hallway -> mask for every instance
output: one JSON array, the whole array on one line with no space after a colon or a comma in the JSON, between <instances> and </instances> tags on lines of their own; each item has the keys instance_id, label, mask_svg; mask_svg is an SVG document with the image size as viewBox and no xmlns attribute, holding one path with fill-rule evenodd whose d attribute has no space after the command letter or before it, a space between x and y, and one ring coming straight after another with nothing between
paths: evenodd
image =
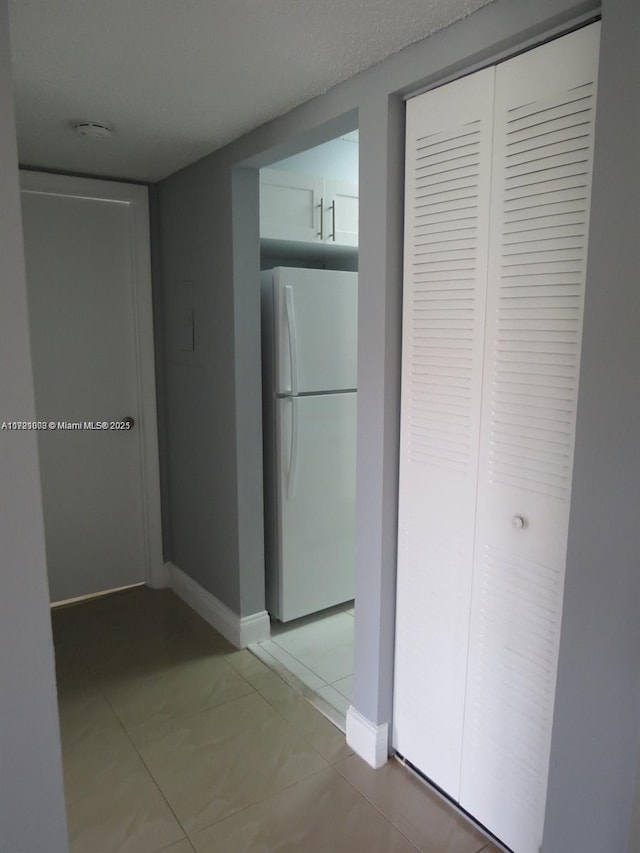
<instances>
[{"instance_id":1,"label":"hallway","mask_svg":"<svg viewBox=\"0 0 640 853\"><path fill-rule=\"evenodd\" d=\"M53 611L53 617L68 822L72 853L239 853L280 851L314 853L416 853L494 853L492 845L394 761L375 772L350 751L341 732L248 651L238 651L171 593L140 588Z\"/></svg>"}]
</instances>

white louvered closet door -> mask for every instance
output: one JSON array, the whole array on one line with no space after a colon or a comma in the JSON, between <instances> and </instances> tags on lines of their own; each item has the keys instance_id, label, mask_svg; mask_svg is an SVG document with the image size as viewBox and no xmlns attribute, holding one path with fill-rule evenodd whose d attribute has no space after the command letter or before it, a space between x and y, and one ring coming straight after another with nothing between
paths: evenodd
<instances>
[{"instance_id":1,"label":"white louvered closet door","mask_svg":"<svg viewBox=\"0 0 640 853\"><path fill-rule=\"evenodd\" d=\"M411 100L407 106L407 117L401 462L396 642L393 745L455 799L459 792L472 568L486 286L494 69L488 69Z\"/></svg>"},{"instance_id":2,"label":"white louvered closet door","mask_svg":"<svg viewBox=\"0 0 640 853\"><path fill-rule=\"evenodd\" d=\"M486 336L475 553L460 804L517 853L537 853L541 849L561 621L574 442L589 215L599 30L597 23L497 66Z\"/></svg>"}]
</instances>

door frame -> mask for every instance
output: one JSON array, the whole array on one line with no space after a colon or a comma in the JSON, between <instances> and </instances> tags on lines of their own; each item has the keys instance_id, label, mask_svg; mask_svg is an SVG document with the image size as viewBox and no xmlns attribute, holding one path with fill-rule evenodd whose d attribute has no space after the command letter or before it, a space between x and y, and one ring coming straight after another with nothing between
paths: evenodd
<instances>
[{"instance_id":1,"label":"door frame","mask_svg":"<svg viewBox=\"0 0 640 853\"><path fill-rule=\"evenodd\" d=\"M147 186L104 180L32 171L20 170L20 189L22 193L71 197L116 202L127 206L133 263L132 276L132 287L136 383L139 407L138 420L141 460L144 538L145 583L152 588L168 587L168 575L163 559L156 393L149 213L149 195Z\"/></svg>"}]
</instances>

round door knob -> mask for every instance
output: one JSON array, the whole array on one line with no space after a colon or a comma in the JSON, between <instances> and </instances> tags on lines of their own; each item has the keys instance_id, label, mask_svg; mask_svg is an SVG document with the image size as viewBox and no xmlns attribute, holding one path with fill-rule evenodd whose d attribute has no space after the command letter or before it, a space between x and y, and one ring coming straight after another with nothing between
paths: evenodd
<instances>
[{"instance_id":1,"label":"round door knob","mask_svg":"<svg viewBox=\"0 0 640 853\"><path fill-rule=\"evenodd\" d=\"M123 423L127 425L127 429L132 430L135 425L135 421L133 417L129 416L123 418Z\"/></svg>"},{"instance_id":2,"label":"round door knob","mask_svg":"<svg viewBox=\"0 0 640 853\"><path fill-rule=\"evenodd\" d=\"M526 520L523 516L515 515L512 519L512 526L516 529L520 530L526 528L527 524Z\"/></svg>"}]
</instances>

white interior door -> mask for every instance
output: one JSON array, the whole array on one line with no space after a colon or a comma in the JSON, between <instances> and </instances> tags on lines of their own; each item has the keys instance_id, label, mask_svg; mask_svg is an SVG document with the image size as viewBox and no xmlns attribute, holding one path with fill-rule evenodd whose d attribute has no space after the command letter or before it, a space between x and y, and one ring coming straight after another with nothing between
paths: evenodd
<instances>
[{"instance_id":1,"label":"white interior door","mask_svg":"<svg viewBox=\"0 0 640 853\"><path fill-rule=\"evenodd\" d=\"M277 401L278 457L278 510L280 518L278 552L279 619L286 621L352 599L354 595L356 399L356 393L340 393L293 398L282 398Z\"/></svg>"},{"instance_id":2,"label":"white interior door","mask_svg":"<svg viewBox=\"0 0 640 853\"><path fill-rule=\"evenodd\" d=\"M65 184L69 179L26 175L23 182L22 203L37 421L47 425L38 432L50 592L52 601L64 600L145 581L160 560L157 466L148 468L143 436L154 454L153 390L148 388L149 364L140 357L139 337L145 317L150 319L150 305L140 305L142 286L138 256L140 249L148 255L148 243L134 244L146 236L136 231L134 203L100 196L98 182L90 182L91 192L80 182ZM135 186L136 205L146 204L146 192ZM134 418L135 426L129 430L120 428L124 417ZM43 191L35 190L40 181L46 185ZM147 327L147 344L153 343Z\"/></svg>"},{"instance_id":3,"label":"white interior door","mask_svg":"<svg viewBox=\"0 0 640 853\"><path fill-rule=\"evenodd\" d=\"M486 287L494 69L488 69L412 100L407 105L405 248L397 602L393 746L455 799L459 793L472 569Z\"/></svg>"},{"instance_id":4,"label":"white interior door","mask_svg":"<svg viewBox=\"0 0 640 853\"><path fill-rule=\"evenodd\" d=\"M460 804L518 853L538 853L542 840L562 609L577 402L589 217L599 33L598 23L508 61L497 68L485 360L479 467L475 556Z\"/></svg>"},{"instance_id":5,"label":"white interior door","mask_svg":"<svg viewBox=\"0 0 640 853\"><path fill-rule=\"evenodd\" d=\"M599 26L592 25L506 62L497 67L420 96L408 104L399 535L394 726L395 747L516 853L538 853L542 844L564 582L587 251Z\"/></svg>"}]
</instances>

